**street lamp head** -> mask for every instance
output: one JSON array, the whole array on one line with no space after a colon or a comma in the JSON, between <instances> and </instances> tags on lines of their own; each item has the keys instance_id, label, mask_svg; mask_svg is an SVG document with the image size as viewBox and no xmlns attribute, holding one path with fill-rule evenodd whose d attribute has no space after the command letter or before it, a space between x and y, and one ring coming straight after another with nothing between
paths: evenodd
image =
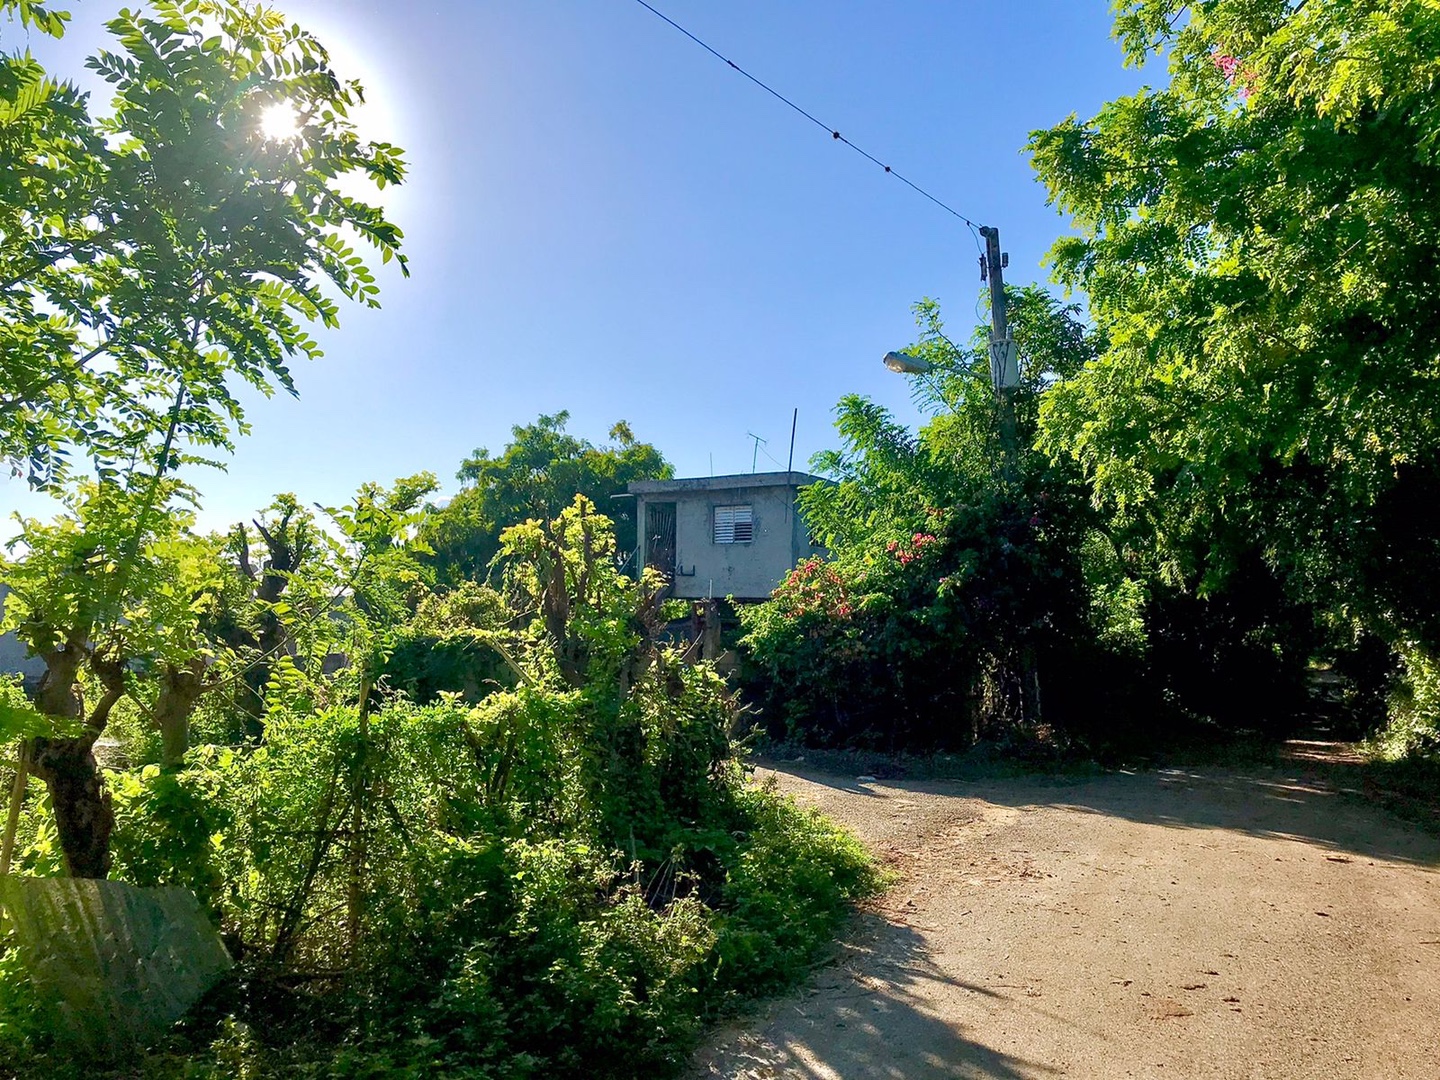
<instances>
[{"instance_id":1,"label":"street lamp head","mask_svg":"<svg viewBox=\"0 0 1440 1080\"><path fill-rule=\"evenodd\" d=\"M924 374L930 371L932 366L928 361L904 352L891 351L886 354L883 360L884 365L892 372L903 374Z\"/></svg>"}]
</instances>

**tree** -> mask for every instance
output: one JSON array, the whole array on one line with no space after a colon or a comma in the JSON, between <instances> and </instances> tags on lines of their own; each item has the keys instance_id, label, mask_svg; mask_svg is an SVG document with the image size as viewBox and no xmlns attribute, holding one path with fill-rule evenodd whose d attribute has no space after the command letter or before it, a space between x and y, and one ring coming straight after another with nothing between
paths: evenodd
<instances>
[{"instance_id":1,"label":"tree","mask_svg":"<svg viewBox=\"0 0 1440 1080\"><path fill-rule=\"evenodd\" d=\"M1440 321L1433 302L1440 280L1440 122L1433 93L1440 14L1432 5L1393 0L1333 4L1227 0L1184 6L1176 0L1135 0L1120 7L1116 32L1134 64L1161 52L1169 57L1170 84L1109 103L1090 121L1069 120L1032 136L1030 151L1053 200L1080 232L1055 244L1050 257L1059 281L1089 294L1093 319L1109 341L1104 354L1045 398L1042 445L1079 462L1120 528L1158 553L1170 578L1212 594L1263 564L1294 599L1311 602L1333 623L1437 649L1439 596L1429 576L1409 574L1409 554L1440 552L1440 530L1395 510L1431 502L1440 491Z\"/></svg>"},{"instance_id":2,"label":"tree","mask_svg":"<svg viewBox=\"0 0 1440 1080\"><path fill-rule=\"evenodd\" d=\"M114 820L93 751L116 705L131 691L139 670L149 672L156 689L148 710L160 730L172 764L184 753L186 723L200 694L212 684L206 662L211 654L199 623L218 595L223 572L214 545L189 533L190 515L179 505L148 516L145 532L137 537L135 508L140 496L109 483L80 485L67 512L50 523L25 518L12 548L23 547L24 558L0 561L0 576L10 588L3 629L13 630L46 665L36 696L36 707L57 725L33 740L29 758L34 771L48 787L66 867L74 877L105 877L109 867L109 839ZM176 488L172 481L163 493L168 504Z\"/></svg>"},{"instance_id":3,"label":"tree","mask_svg":"<svg viewBox=\"0 0 1440 1080\"><path fill-rule=\"evenodd\" d=\"M373 307L378 292L372 275L344 237L356 234L404 269L399 230L376 208L341 193L335 180L356 172L383 186L403 179L403 161L394 146L360 141L346 117L362 88L338 79L321 44L274 12L226 0L156 1L152 13L125 10L108 24L120 49L98 52L87 64L114 90L113 112L92 120L86 96L50 79L32 60L6 58L0 96L0 360L0 458L41 486L64 478L69 456L78 449L106 472L143 458L162 474L180 463L182 446L225 448L245 420L230 383L238 378L270 394L276 386L293 393L288 358L321 354L303 326L313 320L334 326L339 308L327 290ZM291 138L267 138L262 120L270 109L293 109L298 129Z\"/></svg>"},{"instance_id":4,"label":"tree","mask_svg":"<svg viewBox=\"0 0 1440 1080\"><path fill-rule=\"evenodd\" d=\"M999 414L989 374L988 327L979 327L968 349L947 337L938 304L925 301L915 306L922 339L908 350L932 365L914 384L917 401L932 417L912 434L873 402L854 396L843 398L837 410L842 449L818 455L814 466L838 482L806 488L800 496L806 521L832 553L828 560L805 560L766 603L741 612L751 670L773 731L817 742L859 742L885 747L966 747L979 735L1006 736L1016 733L1026 705L1042 698L1035 668L1056 674L1053 700L1062 701L1064 677L1052 660L1097 636L1090 626L1080 546L1091 517L1074 469L1027 449L1019 455L1017 484L1008 483L1000 456ZM1098 346L1071 307L1039 289L1021 289L1006 296L1026 379L1015 396L1022 447L1033 441L1038 403L1051 385L1084 366Z\"/></svg>"},{"instance_id":5,"label":"tree","mask_svg":"<svg viewBox=\"0 0 1440 1080\"><path fill-rule=\"evenodd\" d=\"M247 738L259 739L263 732L264 692L278 659L295 645L294 617L286 617L298 607L286 594L295 580L312 581L315 561L324 557L324 545L320 540L312 514L301 505L292 493L279 494L262 514L253 520L254 534L242 523L235 526L230 535L229 554L243 582L243 595L237 595L227 607L220 632L230 646L245 657L238 693ZM265 559L257 568L251 552L256 539L264 544Z\"/></svg>"},{"instance_id":6,"label":"tree","mask_svg":"<svg viewBox=\"0 0 1440 1080\"><path fill-rule=\"evenodd\" d=\"M399 263L399 232L378 209L339 192L336 178L357 171L381 187L404 177L400 153L387 144L361 143L345 116L362 89L335 77L320 43L273 12L223 0L156 1L153 14L124 10L108 24L121 49L96 54L88 63L115 91L111 116L92 121L85 98L51 82L32 62L12 57L0 64L0 155L10 167L0 223L0 457L41 485L66 478L66 456L77 447L94 459L99 482L76 487L70 516L52 526L23 522L26 558L3 568L16 594L20 636L47 662L36 705L51 717L81 722L81 734L56 733L36 739L32 761L49 790L68 867L75 876L106 876L112 818L92 749L125 692L129 665L144 657L159 667L153 710L172 760L183 754L187 719L209 684L204 654L194 642L191 591L219 562L163 552L177 525L165 508L177 492L174 472L206 449L226 448L245 420L231 385L238 378L268 393L277 385L294 392L286 363L292 355L320 356L303 322L335 323L338 306L326 289L373 307L378 293L372 274L344 238L353 232ZM294 137L267 139L261 119L274 108L295 110ZM61 28L43 9L20 3L18 11L53 33ZM80 691L87 681L101 692L88 708Z\"/></svg>"},{"instance_id":7,"label":"tree","mask_svg":"<svg viewBox=\"0 0 1440 1080\"><path fill-rule=\"evenodd\" d=\"M609 432L614 445L598 447L565 431L570 415L564 411L552 416L541 415L535 423L512 427L512 441L501 455L494 458L482 447L463 463L456 477L465 485L424 527L423 535L435 552L434 561L439 577L453 583L465 578L482 579L500 549L500 533L507 527L527 521L554 519L581 493L613 516L619 552L635 551L636 533L633 509L611 502L611 496L624 492L630 480L670 478L674 470L653 444L637 442L627 423L619 422Z\"/></svg>"}]
</instances>

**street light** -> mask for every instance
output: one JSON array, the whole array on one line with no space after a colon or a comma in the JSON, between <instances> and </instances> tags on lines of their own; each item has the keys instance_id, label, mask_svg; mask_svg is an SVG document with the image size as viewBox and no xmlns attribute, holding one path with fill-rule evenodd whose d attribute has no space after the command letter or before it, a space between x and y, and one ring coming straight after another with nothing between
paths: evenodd
<instances>
[{"instance_id":1,"label":"street light","mask_svg":"<svg viewBox=\"0 0 1440 1080\"><path fill-rule=\"evenodd\" d=\"M1020 482L1018 437L1014 398L1020 384L1020 372L1013 335L1008 325L1003 270L1008 260L1001 250L998 228L982 227L979 231L986 241L986 252L982 262L982 280L988 280L991 294L990 375L998 407L998 421L1004 480L1008 487L1015 488ZM888 352L882 361L891 372L910 375L924 375L933 369L929 362L904 352Z\"/></svg>"},{"instance_id":2,"label":"street light","mask_svg":"<svg viewBox=\"0 0 1440 1080\"><path fill-rule=\"evenodd\" d=\"M884 356L883 363L890 371L901 374L925 374L931 371L933 366L930 362L905 352L890 351Z\"/></svg>"}]
</instances>

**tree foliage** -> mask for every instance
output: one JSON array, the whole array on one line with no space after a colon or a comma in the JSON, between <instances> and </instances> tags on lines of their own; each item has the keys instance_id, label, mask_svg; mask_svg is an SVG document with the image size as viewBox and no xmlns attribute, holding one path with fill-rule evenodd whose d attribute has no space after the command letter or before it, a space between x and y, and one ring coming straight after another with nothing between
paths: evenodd
<instances>
[{"instance_id":1,"label":"tree foliage","mask_svg":"<svg viewBox=\"0 0 1440 1080\"><path fill-rule=\"evenodd\" d=\"M947 337L938 304L926 300L915 307L922 338L908 350L932 366L914 382L917 401L933 415L914 435L866 398L845 397L837 410L842 449L818 455L813 465L837 482L806 488L800 496L805 519L832 555L801 562L767 603L742 612L753 684L774 732L814 742L844 742L888 748L966 748L978 737L1035 739L1045 732L1023 730L1024 702L1048 701L1047 732L1075 711L1067 693L1073 652L1094 637L1081 549L1091 515L1073 470L1029 449L1021 452L1012 484L1000 455L997 400L990 382L985 327L962 349ZM1022 447L1034 439L1038 402L1048 386L1085 365L1098 347L1074 310L1039 289L1023 289L1007 298L1026 378L1015 396ZM1094 592L1101 609L1111 583L1096 581Z\"/></svg>"},{"instance_id":2,"label":"tree foliage","mask_svg":"<svg viewBox=\"0 0 1440 1080\"><path fill-rule=\"evenodd\" d=\"M87 64L114 93L108 114L92 117L87 96L53 80L29 57L6 57L0 96L0 375L0 457L41 486L61 479L75 450L91 457L103 473L144 457L160 472L175 467L182 447L226 449L245 419L230 380L294 392L288 361L321 355L305 324L336 325L338 296L374 306L379 289L347 237L357 236L404 270L400 232L377 208L340 192L337 180L359 173L380 187L403 180L404 163L396 147L360 140L347 116L363 94L358 83L340 81L319 41L270 10L222 0L159 0L149 8L123 12L107 24L117 47L96 53ZM294 109L299 129L292 139L267 138L262 119L270 108ZM27 3L21 12L55 30L53 19Z\"/></svg>"},{"instance_id":3,"label":"tree foliage","mask_svg":"<svg viewBox=\"0 0 1440 1080\"><path fill-rule=\"evenodd\" d=\"M1109 341L1104 355L1045 399L1043 445L1079 462L1119 524L1156 550L1172 577L1214 591L1256 557L1285 580L1289 594L1380 633L1429 633L1435 597L1408 572L1404 552L1434 553L1440 534L1386 508L1429 502L1436 490L1440 326L1432 299L1440 282L1440 179L1433 84L1440 17L1431 5L1385 0L1330 4L1225 0L1190 6L1148 0L1122 6L1117 31L1132 61L1163 51L1170 65L1170 84L1110 103L1090 121L1071 119L1032 138L1033 160L1055 203L1080 230L1051 251L1057 278L1089 296L1092 316ZM1400 573L1419 591L1400 596Z\"/></svg>"},{"instance_id":4,"label":"tree foliage","mask_svg":"<svg viewBox=\"0 0 1440 1080\"><path fill-rule=\"evenodd\" d=\"M484 578L501 547L500 534L506 528L531 520L548 520L559 514L579 494L605 509L615 520L617 549L622 555L636 550L636 532L632 508L610 498L623 493L631 480L670 478L674 472L655 446L637 441L626 422L619 422L609 431L613 445L597 446L566 431L570 413L564 411L512 429L512 441L497 458L481 447L463 463L456 476L465 485L424 527L425 540L433 549L437 573L447 581Z\"/></svg>"},{"instance_id":5,"label":"tree foliage","mask_svg":"<svg viewBox=\"0 0 1440 1080\"><path fill-rule=\"evenodd\" d=\"M213 654L200 626L221 588L215 546L189 533L190 516L177 507L143 517L138 534L134 500L110 482L80 486L67 513L48 523L26 518L10 548L23 550L23 558L0 560L0 575L11 590L1 628L14 631L46 665L35 699L41 714L64 722L34 738L29 754L34 770L48 785L66 868L76 877L104 877L108 871L112 812L92 751L118 703L136 689L136 665L151 674L149 707L170 741L174 726L188 721L188 709L180 709L175 696L204 688L206 660Z\"/></svg>"}]
</instances>

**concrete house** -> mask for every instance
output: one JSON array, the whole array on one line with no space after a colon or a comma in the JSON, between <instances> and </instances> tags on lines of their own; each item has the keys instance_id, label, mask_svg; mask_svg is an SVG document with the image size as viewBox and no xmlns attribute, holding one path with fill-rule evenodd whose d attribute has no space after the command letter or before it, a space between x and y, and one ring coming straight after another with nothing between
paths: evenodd
<instances>
[{"instance_id":1,"label":"concrete house","mask_svg":"<svg viewBox=\"0 0 1440 1080\"><path fill-rule=\"evenodd\" d=\"M766 599L798 560L824 551L813 543L795 502L799 488L825 480L802 472L775 472L688 479L633 481L627 491L635 497L639 541L635 564L658 568L672 580L671 596L687 599L724 598L753 601Z\"/></svg>"},{"instance_id":2,"label":"concrete house","mask_svg":"<svg viewBox=\"0 0 1440 1080\"><path fill-rule=\"evenodd\" d=\"M0 635L0 675L20 675L25 686L34 686L45 672L45 662L39 658L27 655L27 646L12 632ZM10 591L8 585L0 585L0 614L3 614L5 599Z\"/></svg>"}]
</instances>

